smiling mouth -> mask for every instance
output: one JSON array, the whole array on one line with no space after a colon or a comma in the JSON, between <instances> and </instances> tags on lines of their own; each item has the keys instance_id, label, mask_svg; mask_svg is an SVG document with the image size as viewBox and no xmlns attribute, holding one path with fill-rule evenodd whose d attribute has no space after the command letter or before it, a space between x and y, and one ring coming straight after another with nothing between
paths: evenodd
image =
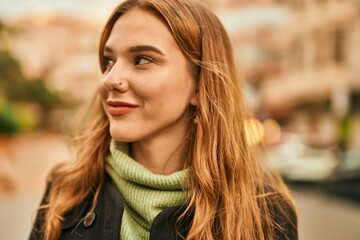
<instances>
[{"instance_id":1,"label":"smiling mouth","mask_svg":"<svg viewBox=\"0 0 360 240\"><path fill-rule=\"evenodd\" d=\"M120 102L107 100L109 101L106 102L108 106L108 110L110 115L115 117L116 116L122 116L127 114L135 110L138 106L138 105L133 104L125 102Z\"/></svg>"}]
</instances>

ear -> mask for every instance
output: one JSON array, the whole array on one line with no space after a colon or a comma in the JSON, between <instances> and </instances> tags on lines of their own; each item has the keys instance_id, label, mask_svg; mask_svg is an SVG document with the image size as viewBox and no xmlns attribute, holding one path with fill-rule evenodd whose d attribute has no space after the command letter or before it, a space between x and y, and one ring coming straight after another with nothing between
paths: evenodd
<instances>
[{"instance_id":1,"label":"ear","mask_svg":"<svg viewBox=\"0 0 360 240\"><path fill-rule=\"evenodd\" d=\"M199 96L198 91L196 88L195 91L194 91L190 100L190 105L194 106L198 106L199 103L198 98L198 94Z\"/></svg>"}]
</instances>

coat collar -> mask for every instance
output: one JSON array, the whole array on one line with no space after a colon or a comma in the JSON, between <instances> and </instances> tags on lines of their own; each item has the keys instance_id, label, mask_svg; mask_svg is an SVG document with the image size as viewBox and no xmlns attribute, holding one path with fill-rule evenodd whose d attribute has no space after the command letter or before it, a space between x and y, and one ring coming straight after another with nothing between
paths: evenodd
<instances>
[{"instance_id":1,"label":"coat collar","mask_svg":"<svg viewBox=\"0 0 360 240\"><path fill-rule=\"evenodd\" d=\"M62 223L62 231L66 236L67 234L80 236L80 238L88 239L87 237L93 238L95 235L100 237L94 239L104 239L110 237L109 239L120 239L120 228L122 224L122 218L124 207L124 202L118 190L108 175L105 175L104 183L101 189L95 210L95 218L94 222L90 227L86 227L84 223L85 217L90 209L92 203L93 197L92 195L88 197L80 204L65 215L65 219ZM152 225L150 233L150 239L162 240L179 239L177 234L180 233L181 235L186 236L191 225L193 214L191 213L186 216L181 221L177 222L178 217L183 213L186 207L184 206L175 206L166 209L159 213L155 218Z\"/></svg>"}]
</instances>

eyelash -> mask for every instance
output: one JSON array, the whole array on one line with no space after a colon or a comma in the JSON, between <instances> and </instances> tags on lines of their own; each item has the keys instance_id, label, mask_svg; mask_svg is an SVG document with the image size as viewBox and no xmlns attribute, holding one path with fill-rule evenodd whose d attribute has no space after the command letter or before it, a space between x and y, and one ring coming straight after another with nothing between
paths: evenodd
<instances>
[{"instance_id":1,"label":"eyelash","mask_svg":"<svg viewBox=\"0 0 360 240\"><path fill-rule=\"evenodd\" d=\"M156 62L151 58L151 57L143 55L135 55L133 60L133 64L136 66L145 65ZM111 68L115 61L110 57L108 57L104 56L104 62L105 66L107 69ZM138 62L143 59L149 62L141 64Z\"/></svg>"},{"instance_id":2,"label":"eyelash","mask_svg":"<svg viewBox=\"0 0 360 240\"><path fill-rule=\"evenodd\" d=\"M110 68L114 63L114 61L109 57L104 57L104 63L106 68Z\"/></svg>"},{"instance_id":3,"label":"eyelash","mask_svg":"<svg viewBox=\"0 0 360 240\"><path fill-rule=\"evenodd\" d=\"M150 57L142 55L137 55L135 56L133 61L136 66L140 65L144 65L149 64L154 62L154 60ZM141 64L138 62L142 59L145 59L149 63Z\"/></svg>"}]
</instances>

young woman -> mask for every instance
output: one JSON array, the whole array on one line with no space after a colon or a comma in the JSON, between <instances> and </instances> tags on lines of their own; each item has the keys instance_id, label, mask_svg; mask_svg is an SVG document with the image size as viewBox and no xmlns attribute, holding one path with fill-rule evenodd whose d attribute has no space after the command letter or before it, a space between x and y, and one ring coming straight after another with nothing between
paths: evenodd
<instances>
[{"instance_id":1,"label":"young woman","mask_svg":"<svg viewBox=\"0 0 360 240\"><path fill-rule=\"evenodd\" d=\"M229 38L218 18L198 2L190 0L128 0L119 5L108 20L100 41L100 64L103 74L87 120L87 124L79 138L78 150L75 161L56 167L49 176L49 184L38 213L30 239L157 239L212 239L216 240L297 239L296 213L288 191L278 176L267 169L263 162L255 156L245 137L244 122L245 117L241 89Z\"/></svg>"}]
</instances>

